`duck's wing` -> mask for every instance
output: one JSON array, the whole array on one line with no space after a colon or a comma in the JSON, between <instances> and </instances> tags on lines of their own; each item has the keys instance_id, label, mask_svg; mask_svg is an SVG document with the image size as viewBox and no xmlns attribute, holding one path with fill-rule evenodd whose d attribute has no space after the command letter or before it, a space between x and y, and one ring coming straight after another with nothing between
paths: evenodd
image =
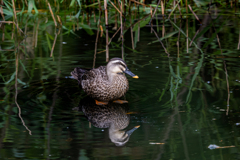
<instances>
[{"instance_id":1,"label":"duck's wing","mask_svg":"<svg viewBox=\"0 0 240 160\"><path fill-rule=\"evenodd\" d=\"M98 79L105 80L107 78L106 69L106 67L104 66L100 66L100 67L92 69L88 72L85 74L83 75L87 77L84 77L81 79L85 80L87 79L92 80L100 80Z\"/></svg>"},{"instance_id":2,"label":"duck's wing","mask_svg":"<svg viewBox=\"0 0 240 160\"><path fill-rule=\"evenodd\" d=\"M79 84L81 84L82 80L93 81L97 80L96 79L96 78L100 78L100 76L102 80L103 80L107 79L106 68L105 66L100 66L100 67L92 69L88 69L77 67L71 72L71 76L72 75L74 79L78 80Z\"/></svg>"}]
</instances>

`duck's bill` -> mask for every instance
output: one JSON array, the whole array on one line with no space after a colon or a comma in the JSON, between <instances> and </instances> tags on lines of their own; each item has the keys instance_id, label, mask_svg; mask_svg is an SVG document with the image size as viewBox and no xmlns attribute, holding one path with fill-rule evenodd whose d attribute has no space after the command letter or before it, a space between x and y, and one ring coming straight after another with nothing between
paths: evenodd
<instances>
[{"instance_id":1,"label":"duck's bill","mask_svg":"<svg viewBox=\"0 0 240 160\"><path fill-rule=\"evenodd\" d=\"M141 126L139 125L140 126L135 126L135 127L131 129L126 132L129 136L137 129Z\"/></svg>"},{"instance_id":2,"label":"duck's bill","mask_svg":"<svg viewBox=\"0 0 240 160\"><path fill-rule=\"evenodd\" d=\"M129 70L125 70L124 72L129 75L133 78L140 78L138 76L134 74Z\"/></svg>"}]
</instances>

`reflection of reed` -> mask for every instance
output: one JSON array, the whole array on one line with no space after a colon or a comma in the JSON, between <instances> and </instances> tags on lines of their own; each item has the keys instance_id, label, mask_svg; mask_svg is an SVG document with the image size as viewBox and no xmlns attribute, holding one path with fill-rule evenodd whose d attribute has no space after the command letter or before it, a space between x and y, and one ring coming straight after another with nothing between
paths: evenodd
<instances>
[{"instance_id":1,"label":"reflection of reed","mask_svg":"<svg viewBox=\"0 0 240 160\"><path fill-rule=\"evenodd\" d=\"M222 62L224 62L224 66L226 77L227 87L228 95L227 104L227 108L226 115L228 115L229 109L230 93L229 88L228 74L225 60Z\"/></svg>"},{"instance_id":2,"label":"reflection of reed","mask_svg":"<svg viewBox=\"0 0 240 160\"><path fill-rule=\"evenodd\" d=\"M227 105L226 115L228 115L229 109L230 93L229 87L228 74L226 64L226 62L227 61L223 60L224 68L226 77L227 89L228 92ZM220 40L215 27L214 23L213 23L213 27L216 34L217 39L219 46L222 56L223 56L221 45ZM213 22L210 12L209 11L209 16Z\"/></svg>"},{"instance_id":3,"label":"reflection of reed","mask_svg":"<svg viewBox=\"0 0 240 160\"><path fill-rule=\"evenodd\" d=\"M170 132L172 129L177 115L177 119L179 126L179 130L181 134L183 146L184 154L186 159L189 160L189 153L187 145L187 141L184 130L184 127L182 123L181 115L179 109L180 106L183 105L184 101L182 100L184 96L185 95L186 95L190 81L192 74L196 65L190 67L190 73L185 76L186 77L185 80L182 81L186 83L182 86L184 86L178 94L176 91L176 97L175 102L176 100L176 106L174 106L173 111L173 112L169 118L169 124L168 122L166 129L163 131L165 132L163 138L161 141L162 143L166 143L166 142L169 138ZM156 160L160 160L162 157L163 152L164 154L164 145L161 145L160 147L160 151L156 158ZM170 62L169 65L170 67Z\"/></svg>"},{"instance_id":4,"label":"reflection of reed","mask_svg":"<svg viewBox=\"0 0 240 160\"><path fill-rule=\"evenodd\" d=\"M8 119L5 124L6 125L2 127L1 130L0 143L0 148L1 150L4 146L3 143L5 138L7 129L9 126L9 124L12 124L8 122L10 121L8 120L10 119Z\"/></svg>"},{"instance_id":5,"label":"reflection of reed","mask_svg":"<svg viewBox=\"0 0 240 160\"><path fill-rule=\"evenodd\" d=\"M199 31L199 29L198 29L191 41L189 46L191 47L192 43L195 39Z\"/></svg>"},{"instance_id":6,"label":"reflection of reed","mask_svg":"<svg viewBox=\"0 0 240 160\"><path fill-rule=\"evenodd\" d=\"M48 132L48 144L47 142L48 148L48 155L50 155L51 151L49 150L51 149L50 145L51 135L50 130L50 126L52 118L51 119L53 111L53 110L56 103L57 95L57 91L59 90L56 90L53 95L53 101L51 106L50 109L48 117L48 126L47 124ZM49 160L49 156L48 157Z\"/></svg>"},{"instance_id":7,"label":"reflection of reed","mask_svg":"<svg viewBox=\"0 0 240 160\"><path fill-rule=\"evenodd\" d=\"M57 74L56 79L57 84L54 90L56 91L53 94L52 99L53 97L52 102L52 104L49 111L48 118L48 122L47 126L48 130L48 144L47 142L48 150L48 154L49 156L51 152L50 150L51 146L50 148L51 134L50 129L51 125L52 115L54 108L55 107L57 98L58 98L57 93L60 86L59 84L58 86L60 74L61 74L61 63L60 65L62 54L62 36L60 36L60 51L58 59L58 64L57 62L58 66L58 70ZM48 155L48 159L50 158Z\"/></svg>"},{"instance_id":8,"label":"reflection of reed","mask_svg":"<svg viewBox=\"0 0 240 160\"><path fill-rule=\"evenodd\" d=\"M162 39L165 35L165 23L163 19L162 30Z\"/></svg>"},{"instance_id":9,"label":"reflection of reed","mask_svg":"<svg viewBox=\"0 0 240 160\"><path fill-rule=\"evenodd\" d=\"M178 57L179 59L179 55L180 41L180 32L182 24L182 20L180 23L180 28L178 34L178 39L177 43L178 51Z\"/></svg>"},{"instance_id":10,"label":"reflection of reed","mask_svg":"<svg viewBox=\"0 0 240 160\"><path fill-rule=\"evenodd\" d=\"M240 48L240 28L239 30L239 40L237 49L239 50Z\"/></svg>"},{"instance_id":11,"label":"reflection of reed","mask_svg":"<svg viewBox=\"0 0 240 160\"><path fill-rule=\"evenodd\" d=\"M56 32L57 28L55 26L55 36L54 40L51 51L50 57L54 56L53 55L53 53L55 46L56 41L58 36L61 31L61 30L60 28L57 34L57 30Z\"/></svg>"},{"instance_id":12,"label":"reflection of reed","mask_svg":"<svg viewBox=\"0 0 240 160\"><path fill-rule=\"evenodd\" d=\"M17 101L18 89L17 90L18 85L17 87L18 77L18 54L17 51L15 55L16 59L16 64L15 62L16 67L15 82L15 102L17 106L19 111L18 115L22 122L24 127L28 130L30 135L33 135L31 134L31 130L29 130L27 126L26 126L24 121L21 116L21 109Z\"/></svg>"}]
</instances>

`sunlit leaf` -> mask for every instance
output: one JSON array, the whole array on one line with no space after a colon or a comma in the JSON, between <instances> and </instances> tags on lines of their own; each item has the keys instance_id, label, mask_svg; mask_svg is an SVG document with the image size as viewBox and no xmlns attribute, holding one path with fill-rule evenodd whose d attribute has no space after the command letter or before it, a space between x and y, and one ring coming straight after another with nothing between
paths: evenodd
<instances>
[{"instance_id":1,"label":"sunlit leaf","mask_svg":"<svg viewBox=\"0 0 240 160\"><path fill-rule=\"evenodd\" d=\"M69 7L73 7L76 0L72 0L69 6Z\"/></svg>"},{"instance_id":2,"label":"sunlit leaf","mask_svg":"<svg viewBox=\"0 0 240 160\"><path fill-rule=\"evenodd\" d=\"M98 5L98 2L94 3L93 3L89 5L86 5L86 7L90 7Z\"/></svg>"},{"instance_id":3,"label":"sunlit leaf","mask_svg":"<svg viewBox=\"0 0 240 160\"><path fill-rule=\"evenodd\" d=\"M10 2L6 1L4 1L4 4L11 13L12 11L12 15L13 13L12 4ZM5 13L5 12L4 11L4 13Z\"/></svg>"},{"instance_id":4,"label":"sunlit leaf","mask_svg":"<svg viewBox=\"0 0 240 160\"><path fill-rule=\"evenodd\" d=\"M37 15L38 13L38 11L36 7L35 2L34 0L29 0L28 3L28 13L31 13L33 8L34 8L34 9Z\"/></svg>"},{"instance_id":5,"label":"sunlit leaf","mask_svg":"<svg viewBox=\"0 0 240 160\"><path fill-rule=\"evenodd\" d=\"M13 12L12 12L7 9L4 9L3 7L3 13L12 17L13 16ZM7 19L7 18L6 17L6 19Z\"/></svg>"},{"instance_id":6,"label":"sunlit leaf","mask_svg":"<svg viewBox=\"0 0 240 160\"><path fill-rule=\"evenodd\" d=\"M81 10L79 10L77 14L75 15L76 19L77 17L78 19L81 12Z\"/></svg>"},{"instance_id":7,"label":"sunlit leaf","mask_svg":"<svg viewBox=\"0 0 240 160\"><path fill-rule=\"evenodd\" d=\"M81 8L81 4L80 0L77 0L78 3L80 8Z\"/></svg>"},{"instance_id":8,"label":"sunlit leaf","mask_svg":"<svg viewBox=\"0 0 240 160\"><path fill-rule=\"evenodd\" d=\"M91 30L93 29L87 25L83 24L80 23L79 26L83 28L89 35L93 35L95 33Z\"/></svg>"}]
</instances>

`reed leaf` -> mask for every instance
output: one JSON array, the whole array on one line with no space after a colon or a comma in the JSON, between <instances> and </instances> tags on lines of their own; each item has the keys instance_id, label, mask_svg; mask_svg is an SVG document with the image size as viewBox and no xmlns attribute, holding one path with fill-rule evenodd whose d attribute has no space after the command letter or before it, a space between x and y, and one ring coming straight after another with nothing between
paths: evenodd
<instances>
[{"instance_id":1,"label":"reed leaf","mask_svg":"<svg viewBox=\"0 0 240 160\"><path fill-rule=\"evenodd\" d=\"M140 24L140 28L145 27L149 22L151 18L152 17L150 17L146 18L146 19L139 22ZM138 30L138 28L139 24L137 23L136 23L133 28L133 32Z\"/></svg>"},{"instance_id":2,"label":"reed leaf","mask_svg":"<svg viewBox=\"0 0 240 160\"><path fill-rule=\"evenodd\" d=\"M209 30L215 22L217 22L220 17L220 15L213 21L212 22L212 23L206 27L204 27L204 29L195 37L195 41L196 40Z\"/></svg>"},{"instance_id":3,"label":"reed leaf","mask_svg":"<svg viewBox=\"0 0 240 160\"><path fill-rule=\"evenodd\" d=\"M36 14L38 14L39 13L35 4L35 1L33 0L29 0L28 3L28 13L31 13L32 9L34 8Z\"/></svg>"},{"instance_id":4,"label":"reed leaf","mask_svg":"<svg viewBox=\"0 0 240 160\"><path fill-rule=\"evenodd\" d=\"M74 5L76 0L72 0L69 6L69 7L73 7Z\"/></svg>"},{"instance_id":5,"label":"reed leaf","mask_svg":"<svg viewBox=\"0 0 240 160\"><path fill-rule=\"evenodd\" d=\"M212 37L206 42L202 48L204 49L205 48L211 43L213 42L213 39L217 38L217 36L218 32L222 29L223 25L225 25L228 19L229 18L227 18L216 31L217 32L213 33Z\"/></svg>"},{"instance_id":6,"label":"reed leaf","mask_svg":"<svg viewBox=\"0 0 240 160\"><path fill-rule=\"evenodd\" d=\"M173 36L177 33L179 32L177 31L172 32L167 34L165 34L167 35L159 39L162 41L164 39L165 39L169 38ZM148 45L159 42L159 40L154 40L156 41L149 42Z\"/></svg>"},{"instance_id":7,"label":"reed leaf","mask_svg":"<svg viewBox=\"0 0 240 160\"><path fill-rule=\"evenodd\" d=\"M19 61L22 66L24 71L27 73L28 77L30 77L30 76L26 68L22 62L20 58Z\"/></svg>"}]
</instances>

